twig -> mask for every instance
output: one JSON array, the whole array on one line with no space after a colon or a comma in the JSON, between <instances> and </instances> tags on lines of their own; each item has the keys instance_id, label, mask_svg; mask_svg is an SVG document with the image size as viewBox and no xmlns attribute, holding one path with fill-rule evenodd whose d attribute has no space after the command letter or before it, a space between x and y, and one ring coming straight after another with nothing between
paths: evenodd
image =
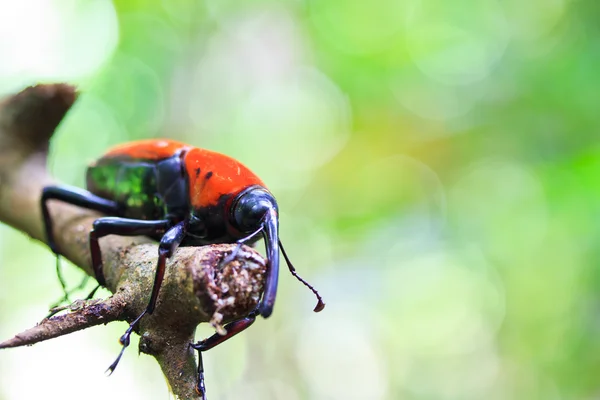
<instances>
[{"instance_id":1,"label":"twig","mask_svg":"<svg viewBox=\"0 0 600 400\"><path fill-rule=\"evenodd\" d=\"M27 330L0 344L0 349L30 345L94 326L111 322L122 318L124 309L126 305L120 295L115 295L104 301L95 300L87 301L78 301L67 307L71 312L46 319L34 327Z\"/></svg>"}]
</instances>

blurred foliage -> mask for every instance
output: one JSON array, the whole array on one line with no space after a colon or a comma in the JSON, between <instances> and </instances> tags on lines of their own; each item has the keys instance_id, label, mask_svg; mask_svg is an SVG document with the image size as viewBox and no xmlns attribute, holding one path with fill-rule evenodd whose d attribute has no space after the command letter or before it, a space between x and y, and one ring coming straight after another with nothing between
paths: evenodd
<instances>
[{"instance_id":1,"label":"blurred foliage","mask_svg":"<svg viewBox=\"0 0 600 400\"><path fill-rule=\"evenodd\" d=\"M310 312L313 298L284 271L275 316L206 355L207 384L211 398L235 399L593 399L599 394L600 342L599 268L600 160L598 112L600 94L596 68L600 65L599 4L591 0L473 1L424 0L356 2L338 0L240 1L226 0L99 1L30 0L0 3L0 92L7 94L40 80L77 82L83 94L56 134L51 151L51 170L61 181L82 186L85 166L111 145L133 139L166 136L236 156L261 176L279 199L282 214L281 235L296 266L323 293L328 307L318 316ZM116 354L122 326L111 326L0 354L0 399L51 398L124 398L165 398L168 389L151 359L128 352L118 371L106 382L101 373ZM48 250L4 226L0 230L0 336L7 337L37 321L60 292ZM71 267L68 273L74 285L80 275Z\"/></svg>"}]
</instances>

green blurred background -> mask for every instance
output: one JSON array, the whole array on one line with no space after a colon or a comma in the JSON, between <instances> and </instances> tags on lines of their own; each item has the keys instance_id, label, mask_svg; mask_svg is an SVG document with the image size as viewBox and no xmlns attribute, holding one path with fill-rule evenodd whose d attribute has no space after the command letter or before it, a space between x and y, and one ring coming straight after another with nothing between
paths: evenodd
<instances>
[{"instance_id":1,"label":"green blurred background","mask_svg":"<svg viewBox=\"0 0 600 400\"><path fill-rule=\"evenodd\" d=\"M498 399L594 399L600 397L600 250L600 182L599 122L600 6L594 0L453 0L381 0L191 1L21 0L0 2L0 93L8 94L36 82L66 81L78 84L83 93L52 141L50 167L58 179L81 187L86 165L114 144L139 138L170 137L235 156L260 175L277 196L281 211L281 237L298 270L321 291L328 305L322 314L313 314L314 297L283 270L275 314L233 340L205 354L209 399L390 399L441 400ZM136 355L136 341L110 379L102 374L117 353L124 323L99 327L31 347L0 352L0 399L168 399L170 394L158 367L150 357ZM0 338L7 338L35 323L61 293L48 249L3 225L0 229ZM81 274L69 265L66 275L74 286ZM200 327L198 338L211 334L210 327Z\"/></svg>"}]
</instances>

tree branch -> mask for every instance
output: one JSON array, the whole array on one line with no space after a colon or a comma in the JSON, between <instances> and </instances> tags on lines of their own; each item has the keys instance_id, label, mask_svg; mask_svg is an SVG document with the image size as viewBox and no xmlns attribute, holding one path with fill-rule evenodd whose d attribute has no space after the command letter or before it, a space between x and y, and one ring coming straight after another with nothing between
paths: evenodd
<instances>
[{"instance_id":1,"label":"tree branch","mask_svg":"<svg viewBox=\"0 0 600 400\"><path fill-rule=\"evenodd\" d=\"M85 301L78 300L69 306L62 307L60 308L69 309L70 313L57 316L51 319L45 319L35 327L31 328L0 344L0 349L30 345L90 327L111 322L122 318L126 304L121 296L117 294L104 301L97 300Z\"/></svg>"},{"instance_id":2,"label":"tree branch","mask_svg":"<svg viewBox=\"0 0 600 400\"><path fill-rule=\"evenodd\" d=\"M219 324L244 316L257 305L262 291L266 267L265 261L256 251L244 246L235 260L222 269L216 268L225 255L232 251L233 245L223 244L210 246L180 248L169 261L155 312L143 319L139 327L141 352L154 356L161 367L175 395L183 399L195 399L196 370L194 356L188 345L193 340L196 326L202 322L212 322L219 330ZM0 101L0 220L40 241L45 242L39 201L42 188L53 182L46 170L47 150L52 134L77 97L75 89L67 84L31 86L18 94ZM127 238L112 235L102 239L103 266L108 289L116 295L106 301L84 303L67 314L53 317L1 344L0 348L28 345L92 326L116 320L132 320L145 309L153 283L158 251L155 244L143 237ZM88 233L99 214L55 201L50 204L56 242L61 254L93 277L88 244Z\"/></svg>"}]
</instances>

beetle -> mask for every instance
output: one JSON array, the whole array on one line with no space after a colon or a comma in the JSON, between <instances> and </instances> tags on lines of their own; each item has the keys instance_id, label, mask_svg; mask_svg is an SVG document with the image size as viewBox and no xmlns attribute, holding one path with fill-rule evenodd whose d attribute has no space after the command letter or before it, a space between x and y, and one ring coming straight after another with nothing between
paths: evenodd
<instances>
[{"instance_id":1,"label":"beetle","mask_svg":"<svg viewBox=\"0 0 600 400\"><path fill-rule=\"evenodd\" d=\"M130 335L144 316L154 311L165 272L166 260L171 257L178 246L192 246L219 243L237 243L235 250L224 259L222 266L233 259L243 243L253 244L263 235L268 263L264 292L257 307L246 317L225 325L227 333L223 336L216 334L192 346L198 351L200 356L198 390L204 392L201 352L211 349L247 328L254 322L257 315L267 318L273 311L277 290L280 249L291 273L317 295L318 303L313 311L320 312L325 305L319 293L296 273L280 241L278 231L278 206L274 197L261 180L243 164L229 156L168 139L147 139L119 145L110 149L100 158L89 166L86 173L86 190L62 185L44 187L41 198L41 207L49 248L59 257L59 252L54 239L52 221L48 207L48 200L57 200L103 213L107 215L96 220L89 234L89 243L94 274L99 285L106 286L99 243L100 238L112 234L127 236L146 235L159 241L158 258L153 286L147 307L130 325L120 339L123 348L107 372L113 372L130 341Z\"/></svg>"}]
</instances>

